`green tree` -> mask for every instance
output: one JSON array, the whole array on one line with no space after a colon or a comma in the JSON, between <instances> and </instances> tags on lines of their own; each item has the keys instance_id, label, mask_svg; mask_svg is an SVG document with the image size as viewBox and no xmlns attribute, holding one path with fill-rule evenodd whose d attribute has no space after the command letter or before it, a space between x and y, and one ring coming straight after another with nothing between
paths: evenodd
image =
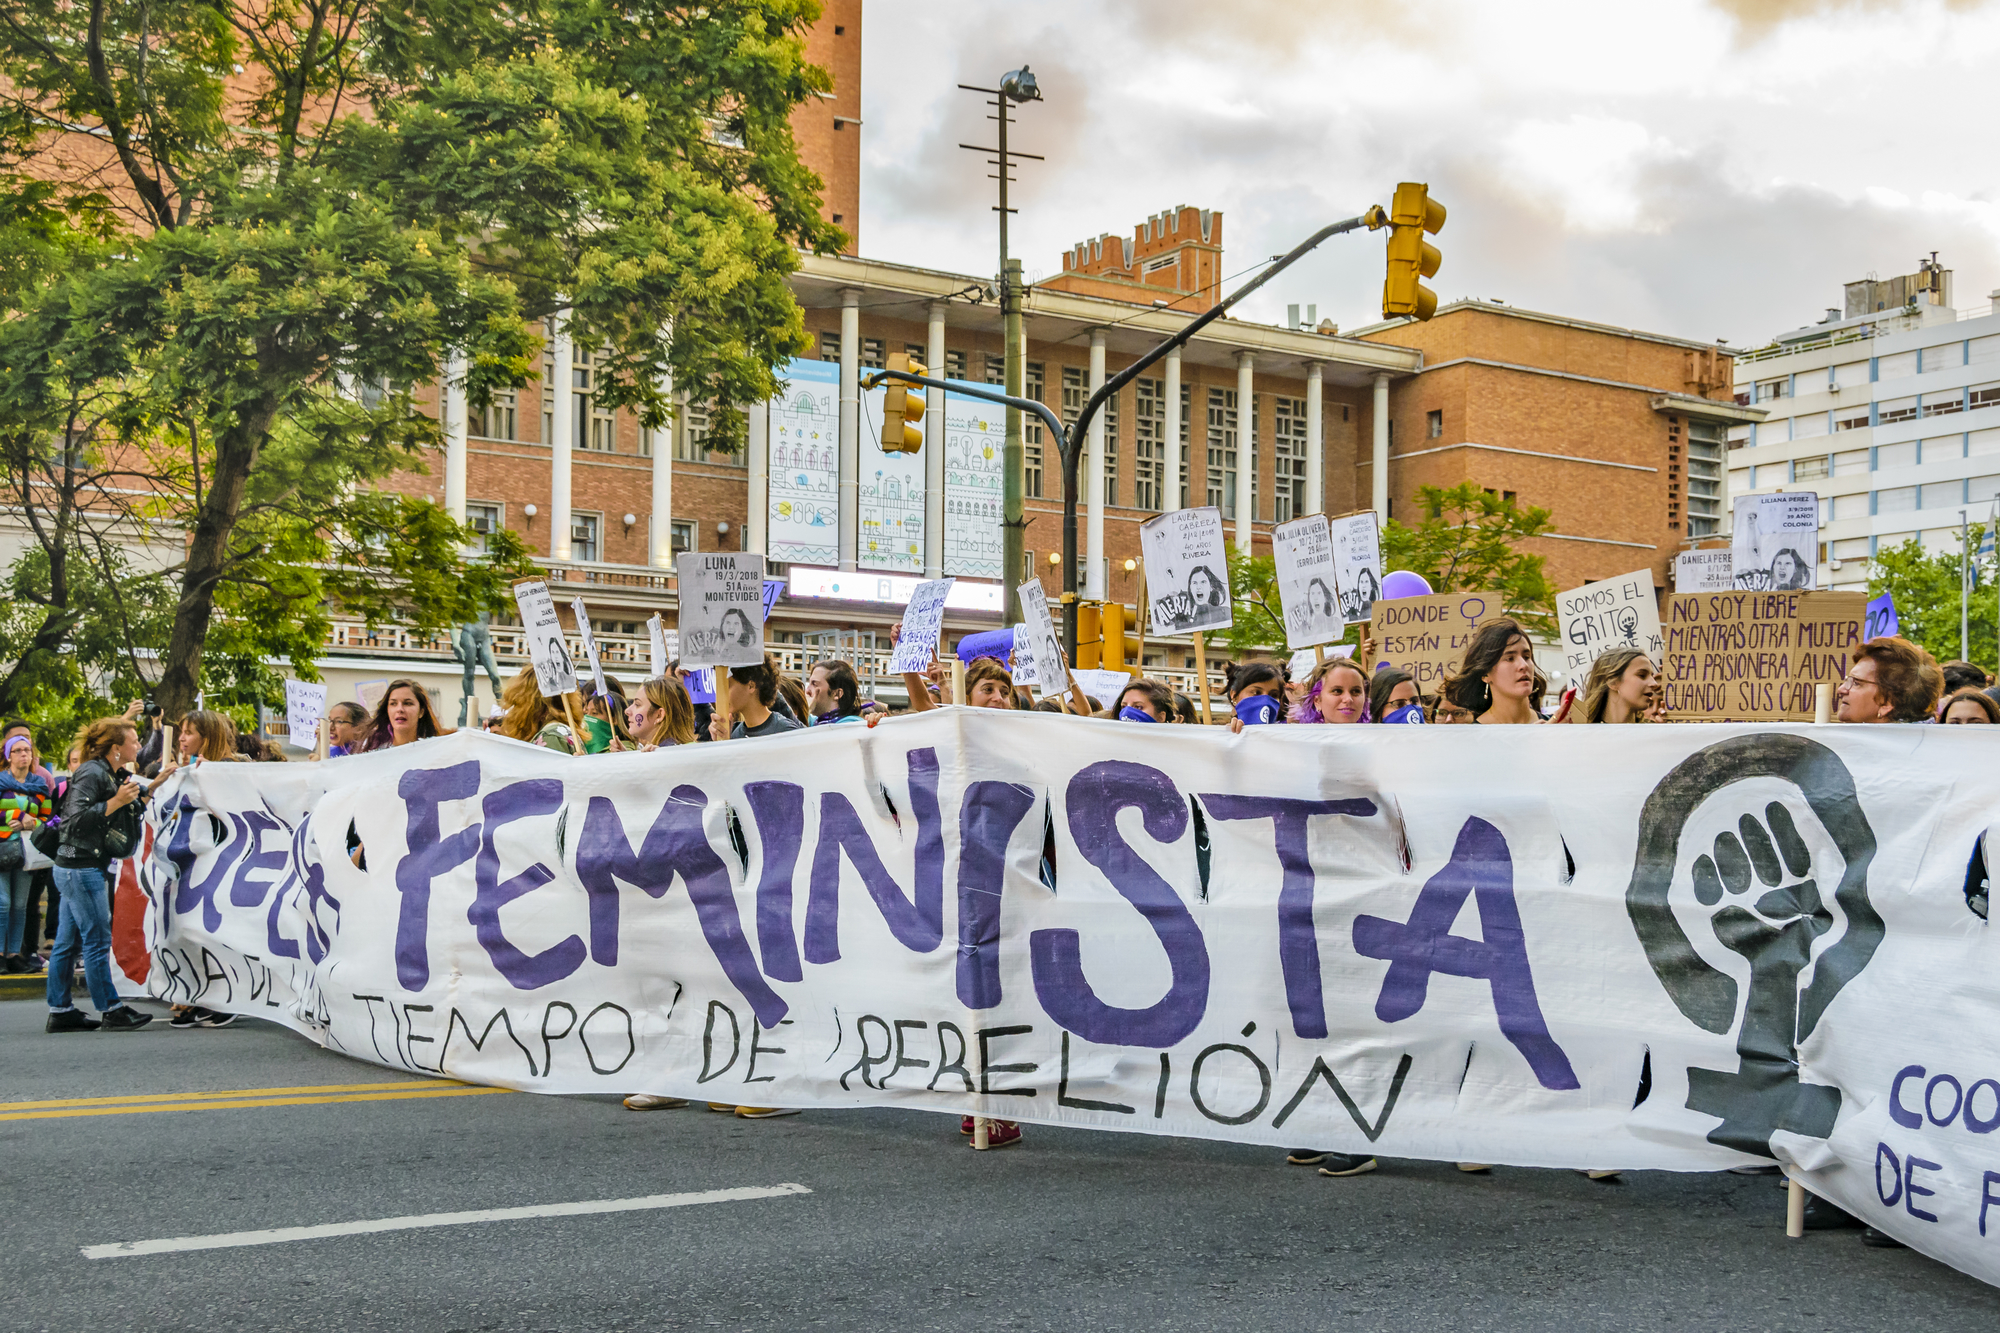
<instances>
[{"instance_id":1,"label":"green tree","mask_svg":"<svg viewBox=\"0 0 2000 1333\"><path fill-rule=\"evenodd\" d=\"M1425 518L1413 527L1390 518L1383 536L1384 571L1407 570L1423 576L1435 592L1501 591L1508 611L1532 632L1553 636L1556 587L1546 574L1544 557L1517 550L1518 542L1553 531L1550 511L1537 507L1521 508L1512 496L1503 497L1469 482L1448 488L1419 486L1417 500Z\"/></svg>"},{"instance_id":2,"label":"green tree","mask_svg":"<svg viewBox=\"0 0 2000 1333\"><path fill-rule=\"evenodd\" d=\"M1941 662L1960 658L1961 550L1952 549L1928 553L1914 536L1898 546L1880 549L1873 560L1869 596L1893 595L1902 636L1926 649ZM1974 557L1970 565L1969 595L1966 602L1969 660L1991 672L1996 666L1996 598L2000 593L1995 584L1992 560ZM1973 523L1969 530L1969 548L1976 554L1985 536L1987 526Z\"/></svg>"},{"instance_id":3,"label":"green tree","mask_svg":"<svg viewBox=\"0 0 2000 1333\"><path fill-rule=\"evenodd\" d=\"M452 554L471 534L363 493L437 440L437 424L414 409L414 393L456 352L475 408L497 387L520 387L538 363L536 327L555 317L597 355L599 404L635 407L649 426L667 419L664 375L698 399L731 405L770 397L778 363L802 344L802 321L786 281L800 248L834 249L844 238L818 216L818 181L798 163L788 124L792 107L831 84L803 59L802 31L819 13L814 0L720 0L700 6L560 0L501 10L451 1L13 0L0 17L0 169L48 187L0 239L0 427L33 450L64 439L95 468L131 472L139 498L118 502L86 487L76 507L117 509L120 522L185 535L160 701L171 715L192 705L211 641L244 679L269 612L282 614L286 656L309 659L312 607L330 595L440 623L498 587ZM65 433L65 402L90 396L92 430ZM52 566L51 596L70 614L64 557ZM718 439L740 438L741 413L720 412ZM39 280L6 283L10 263Z\"/></svg>"}]
</instances>

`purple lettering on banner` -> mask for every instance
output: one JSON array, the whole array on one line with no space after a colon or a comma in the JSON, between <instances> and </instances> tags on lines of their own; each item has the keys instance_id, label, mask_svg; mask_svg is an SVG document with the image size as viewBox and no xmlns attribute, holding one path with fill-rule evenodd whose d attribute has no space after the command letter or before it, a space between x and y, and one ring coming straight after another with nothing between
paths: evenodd
<instances>
[{"instance_id":1,"label":"purple lettering on banner","mask_svg":"<svg viewBox=\"0 0 2000 1333\"><path fill-rule=\"evenodd\" d=\"M1989 1170L1983 1172L1980 1209L1978 1219L1978 1232L1981 1237L1987 1236L1987 1214L1990 1207L2000 1203L2000 1194L1995 1194L1994 1187L2000 1184L2000 1172Z\"/></svg>"},{"instance_id":2,"label":"purple lettering on banner","mask_svg":"<svg viewBox=\"0 0 2000 1333\"><path fill-rule=\"evenodd\" d=\"M958 953L955 984L960 1002L975 1010L997 1007L1002 997L1000 962L1001 897L1005 878L1007 848L1017 827L1035 805L1033 789L1021 784L982 779L969 785L961 808L958 886Z\"/></svg>"},{"instance_id":3,"label":"purple lettering on banner","mask_svg":"<svg viewBox=\"0 0 2000 1333\"><path fill-rule=\"evenodd\" d=\"M935 750L927 748L909 752L907 763L911 804L917 827L912 898L906 898L888 871L848 797L838 792L822 793L820 832L812 865L804 937L804 960L823 964L840 959L838 936L840 858L844 851L895 938L912 952L929 953L941 943L943 935L943 838L937 793L939 766Z\"/></svg>"},{"instance_id":4,"label":"purple lettering on banner","mask_svg":"<svg viewBox=\"0 0 2000 1333\"><path fill-rule=\"evenodd\" d=\"M507 939L498 915L505 905L555 880L555 872L538 860L504 882L499 881L500 856L496 844L498 831L514 821L557 813L563 806L564 785L560 779L533 779L512 783L488 794L482 803L483 826L476 868L476 891L467 913L477 939L498 971L517 989L532 990L574 974L589 955L583 940L574 934L531 956Z\"/></svg>"},{"instance_id":5,"label":"purple lettering on banner","mask_svg":"<svg viewBox=\"0 0 2000 1333\"><path fill-rule=\"evenodd\" d=\"M685 882L704 936L726 977L750 1003L760 1025L769 1029L785 1016L789 1006L768 984L758 969L738 913L728 868L706 838L702 818L709 799L701 789L685 783L674 789L635 854L626 838L616 804L606 797L591 797L576 854L576 874L595 901L610 900L611 934L616 934L615 906L621 881L638 887L657 900L670 890L677 874ZM593 935L601 918L593 916Z\"/></svg>"},{"instance_id":6,"label":"purple lettering on banner","mask_svg":"<svg viewBox=\"0 0 2000 1333\"><path fill-rule=\"evenodd\" d=\"M1301 1038L1318 1039L1327 1036L1317 936L1313 920L1314 876L1308 849L1309 820L1316 815L1371 816L1378 812L1375 803L1366 799L1308 800L1202 793L1199 798L1212 817L1221 821L1271 818L1282 877L1278 906L1279 956L1295 1033Z\"/></svg>"},{"instance_id":7,"label":"purple lettering on banner","mask_svg":"<svg viewBox=\"0 0 2000 1333\"><path fill-rule=\"evenodd\" d=\"M230 888L229 899L233 906L260 907L276 881L252 879L252 875L260 872L285 870L289 860L289 848L282 846L275 850L265 850L264 833L284 830L282 822L264 811L248 810L243 815L247 833L247 846Z\"/></svg>"},{"instance_id":8,"label":"purple lettering on banner","mask_svg":"<svg viewBox=\"0 0 2000 1333\"><path fill-rule=\"evenodd\" d=\"M1924 1117L1918 1112L1907 1109L1901 1104L1901 1092L1903 1084L1908 1080L1924 1078L1927 1069L1921 1065L1909 1065L1900 1070L1892 1082L1889 1104L1889 1115L1895 1123L1907 1129L1921 1129Z\"/></svg>"},{"instance_id":9,"label":"purple lettering on banner","mask_svg":"<svg viewBox=\"0 0 2000 1333\"><path fill-rule=\"evenodd\" d=\"M793 882L803 838L804 788L789 782L767 781L746 784L744 789L760 839L762 867L757 894L757 932L764 974L778 980L796 982L804 978L794 926Z\"/></svg>"},{"instance_id":10,"label":"purple lettering on banner","mask_svg":"<svg viewBox=\"0 0 2000 1333\"><path fill-rule=\"evenodd\" d=\"M1875 1185L1878 1197L1884 1207L1893 1209L1903 1195L1902 1165L1896 1153L1885 1143L1878 1142L1874 1166ZM1883 1174L1881 1169L1886 1157L1889 1168L1889 1179L1894 1188L1893 1192L1885 1193L1882 1186Z\"/></svg>"},{"instance_id":11,"label":"purple lettering on banner","mask_svg":"<svg viewBox=\"0 0 2000 1333\"><path fill-rule=\"evenodd\" d=\"M1935 1214L1916 1207L1916 1198L1921 1195L1927 1197L1934 1196L1936 1191L1918 1184L1914 1177L1918 1169L1937 1171L1942 1169L1942 1164L1917 1157L1912 1153L1907 1153L1904 1160L1903 1199L1906 1210L1912 1217L1935 1224L1939 1220Z\"/></svg>"},{"instance_id":12,"label":"purple lettering on banner","mask_svg":"<svg viewBox=\"0 0 2000 1333\"><path fill-rule=\"evenodd\" d=\"M225 829L233 826L233 836L227 837L213 852L214 860L207 874L198 884L192 883L184 872L172 900L176 915L186 915L200 908L204 929L212 933L220 928L221 915L215 899L224 886L231 868L246 848L247 829L241 815L229 814L230 825L222 825L220 819L203 811L193 811L183 822L182 829L177 831L177 838L184 847L188 831L196 819L209 818Z\"/></svg>"},{"instance_id":13,"label":"purple lettering on banner","mask_svg":"<svg viewBox=\"0 0 2000 1333\"><path fill-rule=\"evenodd\" d=\"M1153 768L1125 761L1101 761L1073 776L1064 796L1070 832L1084 859L1104 873L1114 890L1139 910L1166 952L1172 973L1169 988L1157 1003L1137 1010L1108 1005L1096 996L1081 968L1079 933L1072 929L1042 929L1030 935L1030 956L1037 997L1050 1018L1082 1038L1101 1045L1172 1046L1195 1030L1204 1014L1210 979L1210 964L1201 930L1173 888L1123 840L1116 821L1123 809L1138 808L1147 837L1164 844L1180 840L1190 823L1188 807L1169 777Z\"/></svg>"},{"instance_id":14,"label":"purple lettering on banner","mask_svg":"<svg viewBox=\"0 0 2000 1333\"><path fill-rule=\"evenodd\" d=\"M444 802L469 799L478 793L481 766L475 760L440 769L407 770L398 781L398 795L407 806L406 844L409 852L396 863L395 884L401 896L395 951L398 982L407 991L421 991L429 981L427 942L431 882L473 858L480 846L480 829L475 823L441 839L439 809Z\"/></svg>"},{"instance_id":15,"label":"purple lettering on banner","mask_svg":"<svg viewBox=\"0 0 2000 1333\"><path fill-rule=\"evenodd\" d=\"M1413 1016L1422 1009L1433 972L1488 981L1501 1031L1525 1057L1541 1085L1552 1090L1575 1090L1581 1086L1567 1057L1549 1033L1536 996L1513 884L1511 857L1504 835L1493 825L1474 816L1461 827L1451 860L1423 886L1407 924L1368 915L1357 916L1352 933L1357 953L1390 962L1376 1006L1377 1017L1390 1023ZM1484 939L1472 941L1449 932L1468 895L1475 898Z\"/></svg>"},{"instance_id":16,"label":"purple lettering on banner","mask_svg":"<svg viewBox=\"0 0 2000 1333\"><path fill-rule=\"evenodd\" d=\"M308 863L306 857L313 817L307 814L292 833L288 875L271 897L267 917L267 947L273 956L296 959L300 957L298 944L282 934L279 927L279 915L304 883L314 877L323 878L323 867L316 861Z\"/></svg>"}]
</instances>

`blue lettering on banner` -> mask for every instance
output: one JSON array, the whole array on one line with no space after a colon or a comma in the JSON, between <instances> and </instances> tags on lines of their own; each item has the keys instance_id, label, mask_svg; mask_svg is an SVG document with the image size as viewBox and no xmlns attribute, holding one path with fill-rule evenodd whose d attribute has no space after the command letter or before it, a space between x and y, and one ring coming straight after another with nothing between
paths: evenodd
<instances>
[{"instance_id":1,"label":"blue lettering on banner","mask_svg":"<svg viewBox=\"0 0 2000 1333\"><path fill-rule=\"evenodd\" d=\"M407 854L396 864L395 883L401 897L395 952L398 983L407 991L421 991L429 982L427 945L430 892L433 881L474 857L480 846L480 831L476 823L440 839L439 807L445 802L472 798L479 790L480 766L475 760L440 769L406 771L398 782L398 794L407 805Z\"/></svg>"},{"instance_id":2,"label":"blue lettering on banner","mask_svg":"<svg viewBox=\"0 0 2000 1333\"><path fill-rule=\"evenodd\" d=\"M572 975L585 962L588 951L582 939L574 934L534 955L525 954L506 937L498 914L505 905L553 881L557 874L538 860L504 882L499 881L500 855L495 841L500 830L518 820L553 814L563 808L563 783L556 779L537 779L514 783L487 794L482 804L483 825L476 867L476 892L467 914L476 937L499 973L518 989L532 990Z\"/></svg>"}]
</instances>

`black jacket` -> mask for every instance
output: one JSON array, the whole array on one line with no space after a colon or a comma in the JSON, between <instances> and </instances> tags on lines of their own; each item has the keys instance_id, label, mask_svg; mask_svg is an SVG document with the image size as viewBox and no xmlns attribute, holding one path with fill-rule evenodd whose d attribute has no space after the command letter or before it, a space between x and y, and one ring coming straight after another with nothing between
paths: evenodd
<instances>
[{"instance_id":1,"label":"black jacket","mask_svg":"<svg viewBox=\"0 0 2000 1333\"><path fill-rule=\"evenodd\" d=\"M72 775L63 801L60 843L56 858L58 867L104 869L111 858L102 850L102 840L107 821L105 804L117 792L121 780L102 758L86 761Z\"/></svg>"}]
</instances>

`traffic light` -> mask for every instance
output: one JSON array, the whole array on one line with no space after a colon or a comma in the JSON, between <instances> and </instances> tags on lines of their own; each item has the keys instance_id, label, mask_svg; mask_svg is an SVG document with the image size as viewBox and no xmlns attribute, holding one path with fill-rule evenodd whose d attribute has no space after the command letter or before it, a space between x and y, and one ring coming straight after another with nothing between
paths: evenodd
<instances>
[{"instance_id":1,"label":"traffic light","mask_svg":"<svg viewBox=\"0 0 2000 1333\"><path fill-rule=\"evenodd\" d=\"M1101 664L1104 669L1127 670L1129 642L1126 636L1126 608L1121 603L1105 602L1101 611L1102 640Z\"/></svg>"},{"instance_id":2,"label":"traffic light","mask_svg":"<svg viewBox=\"0 0 2000 1333\"><path fill-rule=\"evenodd\" d=\"M1428 185L1406 182L1398 185L1386 221L1392 231L1387 244L1387 272L1383 296L1383 317L1410 316L1422 321L1431 318L1437 308L1437 296L1419 281L1435 275L1441 263L1441 253L1424 239L1424 233L1438 233L1447 218L1444 206L1428 197Z\"/></svg>"},{"instance_id":3,"label":"traffic light","mask_svg":"<svg viewBox=\"0 0 2000 1333\"><path fill-rule=\"evenodd\" d=\"M891 380L885 393L880 447L886 452L918 453L924 438L920 424L926 415L925 399L920 389L903 386ZM913 362L905 353L890 353L887 359L886 369L927 376L928 370L923 364Z\"/></svg>"},{"instance_id":4,"label":"traffic light","mask_svg":"<svg viewBox=\"0 0 2000 1333\"><path fill-rule=\"evenodd\" d=\"M1075 668L1082 670L1094 670L1099 668L1104 647L1100 617L1101 603L1080 602L1077 609L1076 652Z\"/></svg>"}]
</instances>

